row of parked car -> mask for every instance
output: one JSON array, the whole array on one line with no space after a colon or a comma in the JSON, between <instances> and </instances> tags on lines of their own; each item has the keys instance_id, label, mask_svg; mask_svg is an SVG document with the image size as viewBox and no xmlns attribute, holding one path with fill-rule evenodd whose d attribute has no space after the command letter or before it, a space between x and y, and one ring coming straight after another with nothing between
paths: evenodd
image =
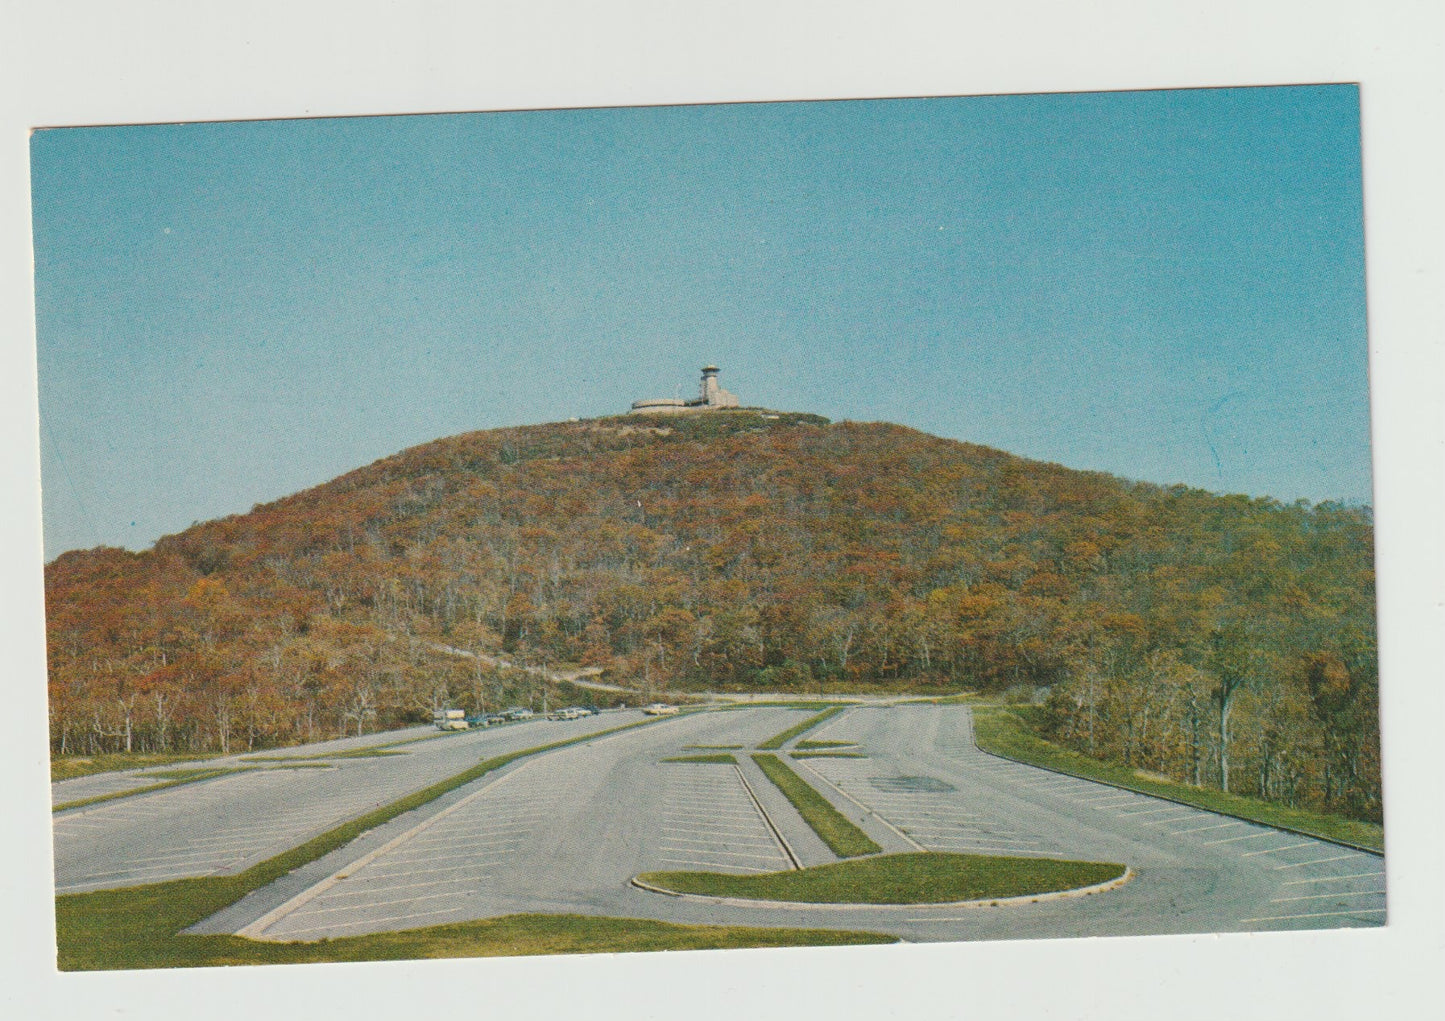
<instances>
[{"instance_id":1,"label":"row of parked car","mask_svg":"<svg viewBox=\"0 0 1445 1021\"><path fill-rule=\"evenodd\" d=\"M546 716L548 720L576 720L598 713L598 708L589 706L574 706L553 711Z\"/></svg>"},{"instance_id":2,"label":"row of parked car","mask_svg":"<svg viewBox=\"0 0 1445 1021\"><path fill-rule=\"evenodd\" d=\"M438 710L434 715L434 723L440 730L464 730L532 719L538 714L525 707L514 707L503 712L469 716L461 709ZM598 709L594 706L573 706L547 713L548 720L574 720L597 713Z\"/></svg>"}]
</instances>

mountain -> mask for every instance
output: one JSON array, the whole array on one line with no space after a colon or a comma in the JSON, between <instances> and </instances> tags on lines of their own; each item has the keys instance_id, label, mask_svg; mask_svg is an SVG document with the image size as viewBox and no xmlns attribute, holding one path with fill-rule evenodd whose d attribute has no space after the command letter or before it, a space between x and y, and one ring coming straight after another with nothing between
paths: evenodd
<instances>
[{"instance_id":1,"label":"mountain","mask_svg":"<svg viewBox=\"0 0 1445 1021\"><path fill-rule=\"evenodd\" d=\"M46 568L53 749L258 747L425 718L441 703L479 709L535 694L536 676L496 671L478 653L536 666L585 664L643 695L691 689L997 691L1040 702L1057 740L1194 781L1226 783L1229 769L1265 796L1372 814L1379 810L1372 525L1366 509L1224 496L1067 469L889 424L831 423L819 416L746 410L602 419L468 433L412 448L310 490L166 537L140 554L105 548L63 554Z\"/></svg>"}]
</instances>

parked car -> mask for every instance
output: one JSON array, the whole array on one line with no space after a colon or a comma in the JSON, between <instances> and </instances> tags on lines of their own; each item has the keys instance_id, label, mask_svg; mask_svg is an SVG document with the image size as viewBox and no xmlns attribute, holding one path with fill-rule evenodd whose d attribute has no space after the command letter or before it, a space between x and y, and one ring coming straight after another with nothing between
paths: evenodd
<instances>
[{"instance_id":1,"label":"parked car","mask_svg":"<svg viewBox=\"0 0 1445 1021\"><path fill-rule=\"evenodd\" d=\"M533 718L535 714L531 709L520 707L515 707L508 710L505 715L512 720L525 720Z\"/></svg>"},{"instance_id":2,"label":"parked car","mask_svg":"<svg viewBox=\"0 0 1445 1021\"><path fill-rule=\"evenodd\" d=\"M466 730L470 726L462 709L445 709L434 711L434 724L440 730Z\"/></svg>"},{"instance_id":3,"label":"parked car","mask_svg":"<svg viewBox=\"0 0 1445 1021\"><path fill-rule=\"evenodd\" d=\"M658 716L665 715L673 715L678 713L678 707L663 703L655 702L643 707L643 712L648 715Z\"/></svg>"}]
</instances>

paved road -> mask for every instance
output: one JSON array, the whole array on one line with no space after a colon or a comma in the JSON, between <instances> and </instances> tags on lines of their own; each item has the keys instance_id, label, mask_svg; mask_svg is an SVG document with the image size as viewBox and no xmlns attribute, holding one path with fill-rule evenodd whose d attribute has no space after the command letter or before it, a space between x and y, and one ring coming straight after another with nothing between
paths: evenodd
<instances>
[{"instance_id":1,"label":"paved road","mask_svg":"<svg viewBox=\"0 0 1445 1021\"><path fill-rule=\"evenodd\" d=\"M856 742L868 758L795 758L793 766L888 850L951 850L1128 862L1137 875L1129 884L1097 896L998 907L762 908L666 897L635 889L630 877L647 870L706 869L745 874L834 859L741 750L736 765L663 762L672 755L702 753L691 745L753 745L807 717L808 710L761 706L685 715L520 761L457 792L427 818L398 819L290 887L233 909L211 925L267 939L314 939L525 912L575 912L701 923L831 927L891 932L913 941L1142 934L1380 925L1385 919L1383 860L1377 856L988 756L974 748L966 706L913 706L851 708L804 737ZM324 797L311 788L324 781L289 772L232 780L121 800L119 821L97 810L85 814L93 830L62 839L63 815L57 819L57 875L76 888L148 881L181 868L239 867L302 840L301 827L324 828L366 804L455 771L496 749L543 744L543 726L574 734L577 724L532 725L423 743L407 758L349 760L337 769ZM140 852L158 817L171 837L166 853ZM211 796L230 814L215 814L201 804Z\"/></svg>"}]
</instances>

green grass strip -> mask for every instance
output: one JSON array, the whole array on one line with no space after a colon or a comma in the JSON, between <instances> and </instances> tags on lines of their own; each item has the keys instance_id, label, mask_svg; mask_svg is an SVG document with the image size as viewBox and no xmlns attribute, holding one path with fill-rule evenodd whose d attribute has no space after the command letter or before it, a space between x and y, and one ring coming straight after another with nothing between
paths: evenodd
<instances>
[{"instance_id":1,"label":"green grass strip","mask_svg":"<svg viewBox=\"0 0 1445 1021\"><path fill-rule=\"evenodd\" d=\"M54 804L52 808L53 813L172 788L204 780L251 771L248 767L217 767L219 768L168 771L149 775L173 777L162 782Z\"/></svg>"},{"instance_id":2,"label":"green grass strip","mask_svg":"<svg viewBox=\"0 0 1445 1021\"><path fill-rule=\"evenodd\" d=\"M1126 872L1123 864L949 853L922 852L884 855L787 871L746 875L700 872L650 872L637 877L643 882L672 892L804 903L881 904L928 904L1021 897L1086 887L1115 880Z\"/></svg>"},{"instance_id":3,"label":"green grass strip","mask_svg":"<svg viewBox=\"0 0 1445 1021\"><path fill-rule=\"evenodd\" d=\"M115 752L88 757L78 756L51 759L51 773L52 783L101 773L137 769L173 763L189 763L223 756L223 753L179 753L125 753Z\"/></svg>"},{"instance_id":4,"label":"green grass strip","mask_svg":"<svg viewBox=\"0 0 1445 1021\"><path fill-rule=\"evenodd\" d=\"M788 799L807 823L836 855L845 858L878 853L882 848L845 817L815 789L774 754L753 754L752 758L768 778Z\"/></svg>"},{"instance_id":5,"label":"green grass strip","mask_svg":"<svg viewBox=\"0 0 1445 1021\"><path fill-rule=\"evenodd\" d=\"M648 719L486 759L462 772L342 824L306 842L232 876L183 879L144 886L56 896L56 920L60 967L64 970L164 967L224 963L196 949L215 937L179 936L180 931L221 910L246 895L354 840L358 836L516 760L655 722Z\"/></svg>"},{"instance_id":6,"label":"green grass strip","mask_svg":"<svg viewBox=\"0 0 1445 1021\"><path fill-rule=\"evenodd\" d=\"M857 759L869 758L865 753L845 751L799 751L795 750L789 752L790 757L795 759L816 758Z\"/></svg>"},{"instance_id":7,"label":"green grass strip","mask_svg":"<svg viewBox=\"0 0 1445 1021\"><path fill-rule=\"evenodd\" d=\"M410 754L404 751L391 750L391 746L368 746L368 747L308 755L266 756L246 756L241 761L247 762L300 762L343 759L355 759L396 756Z\"/></svg>"},{"instance_id":8,"label":"green grass strip","mask_svg":"<svg viewBox=\"0 0 1445 1021\"><path fill-rule=\"evenodd\" d=\"M1266 802L1253 798L1171 781L1119 764L1101 761L1045 740L1036 733L1016 708L984 705L973 709L975 740L980 749L1010 759L1234 817L1367 850L1384 852L1384 828L1377 824Z\"/></svg>"},{"instance_id":9,"label":"green grass strip","mask_svg":"<svg viewBox=\"0 0 1445 1021\"><path fill-rule=\"evenodd\" d=\"M662 759L663 763L692 763L715 764L735 764L735 758L730 754L717 753L713 754L671 757Z\"/></svg>"},{"instance_id":10,"label":"green grass strip","mask_svg":"<svg viewBox=\"0 0 1445 1021\"><path fill-rule=\"evenodd\" d=\"M822 711L798 724L776 735L756 747L761 749L770 750L779 749L787 742L843 711L844 706L832 705Z\"/></svg>"},{"instance_id":11,"label":"green grass strip","mask_svg":"<svg viewBox=\"0 0 1445 1021\"><path fill-rule=\"evenodd\" d=\"M232 935L166 936L159 926L138 926L118 931L96 931L96 939L115 941L126 953L104 952L86 958L94 963L67 966L63 957L62 968L131 968L320 963L532 955L809 946L829 946L897 943L896 936L856 931L725 926L682 925L651 920L571 915L519 914L497 918L309 942L256 941ZM155 942L119 944L137 938Z\"/></svg>"},{"instance_id":12,"label":"green grass strip","mask_svg":"<svg viewBox=\"0 0 1445 1021\"><path fill-rule=\"evenodd\" d=\"M801 750L810 750L853 747L857 747L857 742L824 740L813 740L805 739L797 742L795 748Z\"/></svg>"},{"instance_id":13,"label":"green grass strip","mask_svg":"<svg viewBox=\"0 0 1445 1021\"><path fill-rule=\"evenodd\" d=\"M708 705L710 711L733 711L767 707L796 709L817 711L837 706L841 704L850 705L860 704L844 698L838 698L825 701L812 700L798 701L775 700L732 702Z\"/></svg>"}]
</instances>

